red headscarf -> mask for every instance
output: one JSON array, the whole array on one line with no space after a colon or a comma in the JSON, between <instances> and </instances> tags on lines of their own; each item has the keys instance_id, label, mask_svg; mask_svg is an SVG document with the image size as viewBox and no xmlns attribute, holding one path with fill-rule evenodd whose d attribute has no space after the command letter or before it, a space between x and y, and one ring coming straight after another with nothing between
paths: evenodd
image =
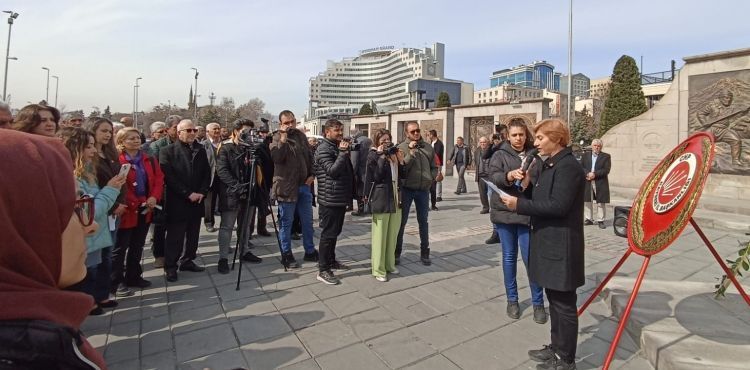
<instances>
[{"instance_id":1,"label":"red headscarf","mask_svg":"<svg viewBox=\"0 0 750 370\"><path fill-rule=\"evenodd\" d=\"M59 290L57 286L61 271L62 251L62 233L70 221L76 198L72 165L69 153L58 139L3 129L0 136L0 221L0 321L5 320L30 319L46 320L77 329L86 317L93 306L92 298L84 294ZM84 355L101 367L105 367L103 359L85 340L82 350Z\"/></svg>"}]
</instances>

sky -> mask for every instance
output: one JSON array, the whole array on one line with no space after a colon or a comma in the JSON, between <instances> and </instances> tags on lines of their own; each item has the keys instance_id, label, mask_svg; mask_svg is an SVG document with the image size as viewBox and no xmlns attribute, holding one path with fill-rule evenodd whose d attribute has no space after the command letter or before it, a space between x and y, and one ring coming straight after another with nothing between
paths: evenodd
<instances>
[{"instance_id":1,"label":"sky","mask_svg":"<svg viewBox=\"0 0 750 370\"><path fill-rule=\"evenodd\" d=\"M326 61L356 56L359 50L386 45L421 48L440 41L446 45L445 77L474 83L476 89L487 88L492 71L545 59L560 72L567 73L568 0L507 1L428 1L318 1L139 0L119 1L97 0L2 0L0 8L20 13L12 28L10 57L7 87L14 109L46 98L47 72L41 68L46 67L59 78L58 104L68 110L111 107L112 113L133 111L133 85L140 76L139 111L168 102L187 107L189 89L195 81L193 67L198 68L198 105L206 105L211 91L218 97L232 97L238 105L256 97L262 99L272 114L289 108L301 116L307 106L309 79L326 69ZM720 51L750 47L750 29L747 25L750 1L742 0L658 0L573 0L573 71L594 78L609 76L617 59L624 54L643 61L644 74L669 70L672 58L681 66L683 57ZM0 14L0 54L7 48L7 14ZM55 80L50 78L50 104L54 104Z\"/></svg>"}]
</instances>

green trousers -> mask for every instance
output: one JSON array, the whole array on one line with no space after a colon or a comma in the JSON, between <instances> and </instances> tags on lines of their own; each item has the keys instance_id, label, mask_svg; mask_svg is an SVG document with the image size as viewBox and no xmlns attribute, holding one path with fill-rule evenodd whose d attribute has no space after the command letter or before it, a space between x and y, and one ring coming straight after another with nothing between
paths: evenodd
<instances>
[{"instance_id":1,"label":"green trousers","mask_svg":"<svg viewBox=\"0 0 750 370\"><path fill-rule=\"evenodd\" d=\"M380 213L372 215L372 249L371 256L372 272L373 276L385 277L387 273L395 270L395 252L397 236L400 228L402 213L399 209L396 213Z\"/></svg>"}]
</instances>

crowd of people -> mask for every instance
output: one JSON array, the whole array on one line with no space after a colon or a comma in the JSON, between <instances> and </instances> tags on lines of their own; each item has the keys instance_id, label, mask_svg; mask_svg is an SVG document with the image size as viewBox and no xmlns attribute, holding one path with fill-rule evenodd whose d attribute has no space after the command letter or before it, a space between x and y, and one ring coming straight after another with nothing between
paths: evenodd
<instances>
[{"instance_id":1,"label":"crowd of people","mask_svg":"<svg viewBox=\"0 0 750 370\"><path fill-rule=\"evenodd\" d=\"M372 217L371 275L381 283L399 274L404 232L414 202L419 230L421 264L431 266L428 215L442 199L444 145L434 129L424 137L417 122L407 122L401 144L386 128L375 131L371 138L361 134L345 137L342 122L332 118L325 123L322 140L309 137L297 127L295 115L286 109L279 114L279 129L271 134L266 120L259 124L247 119L236 119L227 130L216 123L197 127L191 120L172 115L163 122L152 122L147 139L126 116L119 124L102 117L61 116L55 108L32 103L12 118L8 107L0 105L0 126L5 140L0 140L0 155L25 159L2 162L3 173L14 173L13 181L3 176L1 219L14 248L3 247L0 269L0 300L12 303L0 309L0 321L23 324L14 330L32 330L29 322L51 323L46 331L61 326L76 330L87 314L96 315L118 305L116 301L152 284L143 278L142 255L150 230L154 267L163 269L167 282L177 282L179 273L205 271L196 261L200 229L218 233L218 273L227 274L232 253L232 234L236 229L240 259L253 264L263 260L250 251L252 235L271 236L265 225L274 204L277 210L280 259L285 269L300 268L291 246L296 234L300 232L305 261L318 263L317 281L332 285L341 283L336 273L350 269L336 257L336 248L347 211L355 209L352 215ZM456 166L459 182L455 195L466 193L465 171L474 164L482 214L488 214L494 230L488 243L500 243L508 317L521 318L517 277L518 252L529 276L534 321L544 325L549 318L543 302L547 297L551 327L551 344L528 353L544 369L574 369L577 332L576 288L584 284L583 225L597 223L603 227L605 205L609 198L606 180L611 161L598 139L592 143L593 151L578 162L570 148L570 132L561 120L549 119L535 124L533 133L525 123L513 122L490 137L481 137L474 151L458 136L445 165ZM101 359L77 333L77 354L68 360L102 364ZM25 311L10 307L13 302L41 302L46 299L61 300L60 311L46 306ZM318 208L320 235L317 249L314 243L313 206ZM32 185L39 195L28 199L21 191ZM584 218L584 203L589 210Z\"/></svg>"}]
</instances>

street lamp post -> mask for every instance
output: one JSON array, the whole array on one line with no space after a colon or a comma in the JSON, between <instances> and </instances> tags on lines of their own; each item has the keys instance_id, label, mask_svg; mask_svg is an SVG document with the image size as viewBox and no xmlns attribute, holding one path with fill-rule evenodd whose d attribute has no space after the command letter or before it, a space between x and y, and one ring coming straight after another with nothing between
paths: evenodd
<instances>
[{"instance_id":1,"label":"street lamp post","mask_svg":"<svg viewBox=\"0 0 750 370\"><path fill-rule=\"evenodd\" d=\"M142 78L143 77L139 77L135 80L134 91L134 109L133 113L134 125L135 128L138 128L138 94L139 82Z\"/></svg>"},{"instance_id":2,"label":"street lamp post","mask_svg":"<svg viewBox=\"0 0 750 370\"><path fill-rule=\"evenodd\" d=\"M197 69L198 68L192 67L191 69L195 71L195 90L193 99L194 99L193 103L194 103L194 120L197 124L197 111L198 103L197 105L198 89L198 77L199 73Z\"/></svg>"},{"instance_id":3,"label":"street lamp post","mask_svg":"<svg viewBox=\"0 0 750 370\"><path fill-rule=\"evenodd\" d=\"M569 0L569 25L568 48L568 88L567 95L568 93L567 102L567 122L570 130L573 132L574 124L571 120L572 89L572 61L573 57L572 44L572 37L573 9L573 0Z\"/></svg>"},{"instance_id":4,"label":"street lamp post","mask_svg":"<svg viewBox=\"0 0 750 370\"><path fill-rule=\"evenodd\" d=\"M7 98L7 90L8 68L8 64L10 59L16 59L9 57L10 42L11 38L11 32L14 21L20 14L12 11L2 11L9 14L8 22L9 26L8 34L8 38L6 50L6 55L4 76L3 97L4 102Z\"/></svg>"},{"instance_id":5,"label":"street lamp post","mask_svg":"<svg viewBox=\"0 0 750 370\"><path fill-rule=\"evenodd\" d=\"M56 81L55 90L55 94L54 107L57 108L58 95L59 81L59 77L53 75L52 78L54 78Z\"/></svg>"},{"instance_id":6,"label":"street lamp post","mask_svg":"<svg viewBox=\"0 0 750 370\"><path fill-rule=\"evenodd\" d=\"M46 95L45 102L49 103L49 87L50 69L47 67L42 67L42 69L47 71L46 88Z\"/></svg>"}]
</instances>

